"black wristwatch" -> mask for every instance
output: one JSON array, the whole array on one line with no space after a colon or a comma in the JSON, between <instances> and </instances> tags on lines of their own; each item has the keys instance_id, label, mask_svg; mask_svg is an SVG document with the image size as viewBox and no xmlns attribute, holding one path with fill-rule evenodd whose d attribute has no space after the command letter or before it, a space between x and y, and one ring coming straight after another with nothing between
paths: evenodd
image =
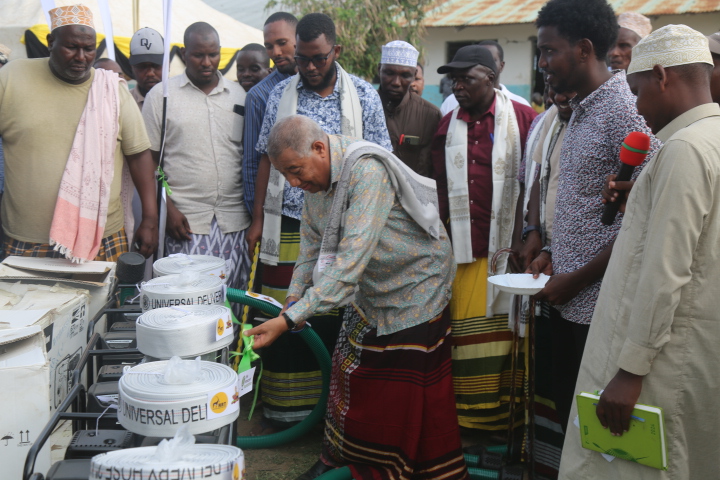
<instances>
[{"instance_id":1,"label":"black wristwatch","mask_svg":"<svg viewBox=\"0 0 720 480\"><path fill-rule=\"evenodd\" d=\"M541 234L542 234L542 229L540 226L536 225L528 225L523 229L522 234L522 241L524 242L530 232L535 231L536 231Z\"/></svg>"},{"instance_id":2,"label":"black wristwatch","mask_svg":"<svg viewBox=\"0 0 720 480\"><path fill-rule=\"evenodd\" d=\"M286 314L288 313L283 312L282 315L284 318L288 327L288 330L292 330L296 328L297 326L293 320Z\"/></svg>"}]
</instances>

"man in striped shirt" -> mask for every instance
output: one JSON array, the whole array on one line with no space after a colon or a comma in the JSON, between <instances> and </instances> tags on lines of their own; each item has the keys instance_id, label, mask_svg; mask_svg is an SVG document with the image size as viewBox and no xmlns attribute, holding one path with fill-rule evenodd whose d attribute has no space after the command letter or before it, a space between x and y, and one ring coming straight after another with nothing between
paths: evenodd
<instances>
[{"instance_id":1,"label":"man in striped shirt","mask_svg":"<svg viewBox=\"0 0 720 480\"><path fill-rule=\"evenodd\" d=\"M261 129L266 108L267 99L275 86L282 81L297 73L297 68L294 57L295 53L295 30L298 20L291 14L283 12L278 12L273 14L266 20L263 31L265 48L275 65L275 70L247 93L245 107L244 144L242 165L244 197L248 211L252 214L254 205L255 182L261 155L255 148ZM254 245L250 245L250 251L254 250Z\"/></svg>"}]
</instances>

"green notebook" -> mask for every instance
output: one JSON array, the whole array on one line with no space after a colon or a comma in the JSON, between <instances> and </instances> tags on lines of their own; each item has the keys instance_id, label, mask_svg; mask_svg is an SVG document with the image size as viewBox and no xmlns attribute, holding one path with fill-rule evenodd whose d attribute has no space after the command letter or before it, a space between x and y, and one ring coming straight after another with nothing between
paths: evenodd
<instances>
[{"instance_id":1,"label":"green notebook","mask_svg":"<svg viewBox=\"0 0 720 480\"><path fill-rule=\"evenodd\" d=\"M667 470L667 458L663 414L662 409L657 407L637 404L632 413L629 430L618 437L612 435L609 429L603 428L596 414L596 406L600 397L595 394L582 392L576 396L577 401L581 441L582 447L593 450L619 458L663 470Z\"/></svg>"}]
</instances>

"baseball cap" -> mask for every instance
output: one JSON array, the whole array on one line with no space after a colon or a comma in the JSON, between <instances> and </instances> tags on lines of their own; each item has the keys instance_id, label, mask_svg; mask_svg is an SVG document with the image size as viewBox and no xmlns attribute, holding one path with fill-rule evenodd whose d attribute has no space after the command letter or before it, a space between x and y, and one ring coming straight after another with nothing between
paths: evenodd
<instances>
[{"instance_id":1,"label":"baseball cap","mask_svg":"<svg viewBox=\"0 0 720 480\"><path fill-rule=\"evenodd\" d=\"M710 52L717 55L720 55L720 32L717 32L707 37L709 45Z\"/></svg>"},{"instance_id":2,"label":"baseball cap","mask_svg":"<svg viewBox=\"0 0 720 480\"><path fill-rule=\"evenodd\" d=\"M130 43L130 53L129 64L134 65L146 62L151 62L159 65L163 64L164 44L162 36L155 30L146 26L137 31L133 36Z\"/></svg>"},{"instance_id":3,"label":"baseball cap","mask_svg":"<svg viewBox=\"0 0 720 480\"><path fill-rule=\"evenodd\" d=\"M438 68L436 73L443 74L448 73L454 69L464 69L472 67L476 65L482 65L490 69L497 74L497 66L489 49L480 45L468 45L459 49L454 56L451 62Z\"/></svg>"}]
</instances>

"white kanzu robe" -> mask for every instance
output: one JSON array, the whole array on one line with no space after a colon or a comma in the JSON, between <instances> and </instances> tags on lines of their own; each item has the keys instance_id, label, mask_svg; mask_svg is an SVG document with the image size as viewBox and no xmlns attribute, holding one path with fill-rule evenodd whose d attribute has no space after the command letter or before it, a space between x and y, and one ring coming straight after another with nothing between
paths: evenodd
<instances>
[{"instance_id":1,"label":"white kanzu robe","mask_svg":"<svg viewBox=\"0 0 720 480\"><path fill-rule=\"evenodd\" d=\"M602 286L591 324L576 390L591 392L605 388L620 368L645 377L638 403L660 406L665 413L668 468L666 472L620 459L608 462L599 453L581 448L578 429L571 423L568 428L560 471L560 479L604 479L621 480L670 479L677 480L718 478L720 474L720 285L720 107L713 103L696 107L676 118L656 135L665 144L640 175L630 195L626 212ZM575 419L578 410L574 406L570 419Z\"/></svg>"}]
</instances>

